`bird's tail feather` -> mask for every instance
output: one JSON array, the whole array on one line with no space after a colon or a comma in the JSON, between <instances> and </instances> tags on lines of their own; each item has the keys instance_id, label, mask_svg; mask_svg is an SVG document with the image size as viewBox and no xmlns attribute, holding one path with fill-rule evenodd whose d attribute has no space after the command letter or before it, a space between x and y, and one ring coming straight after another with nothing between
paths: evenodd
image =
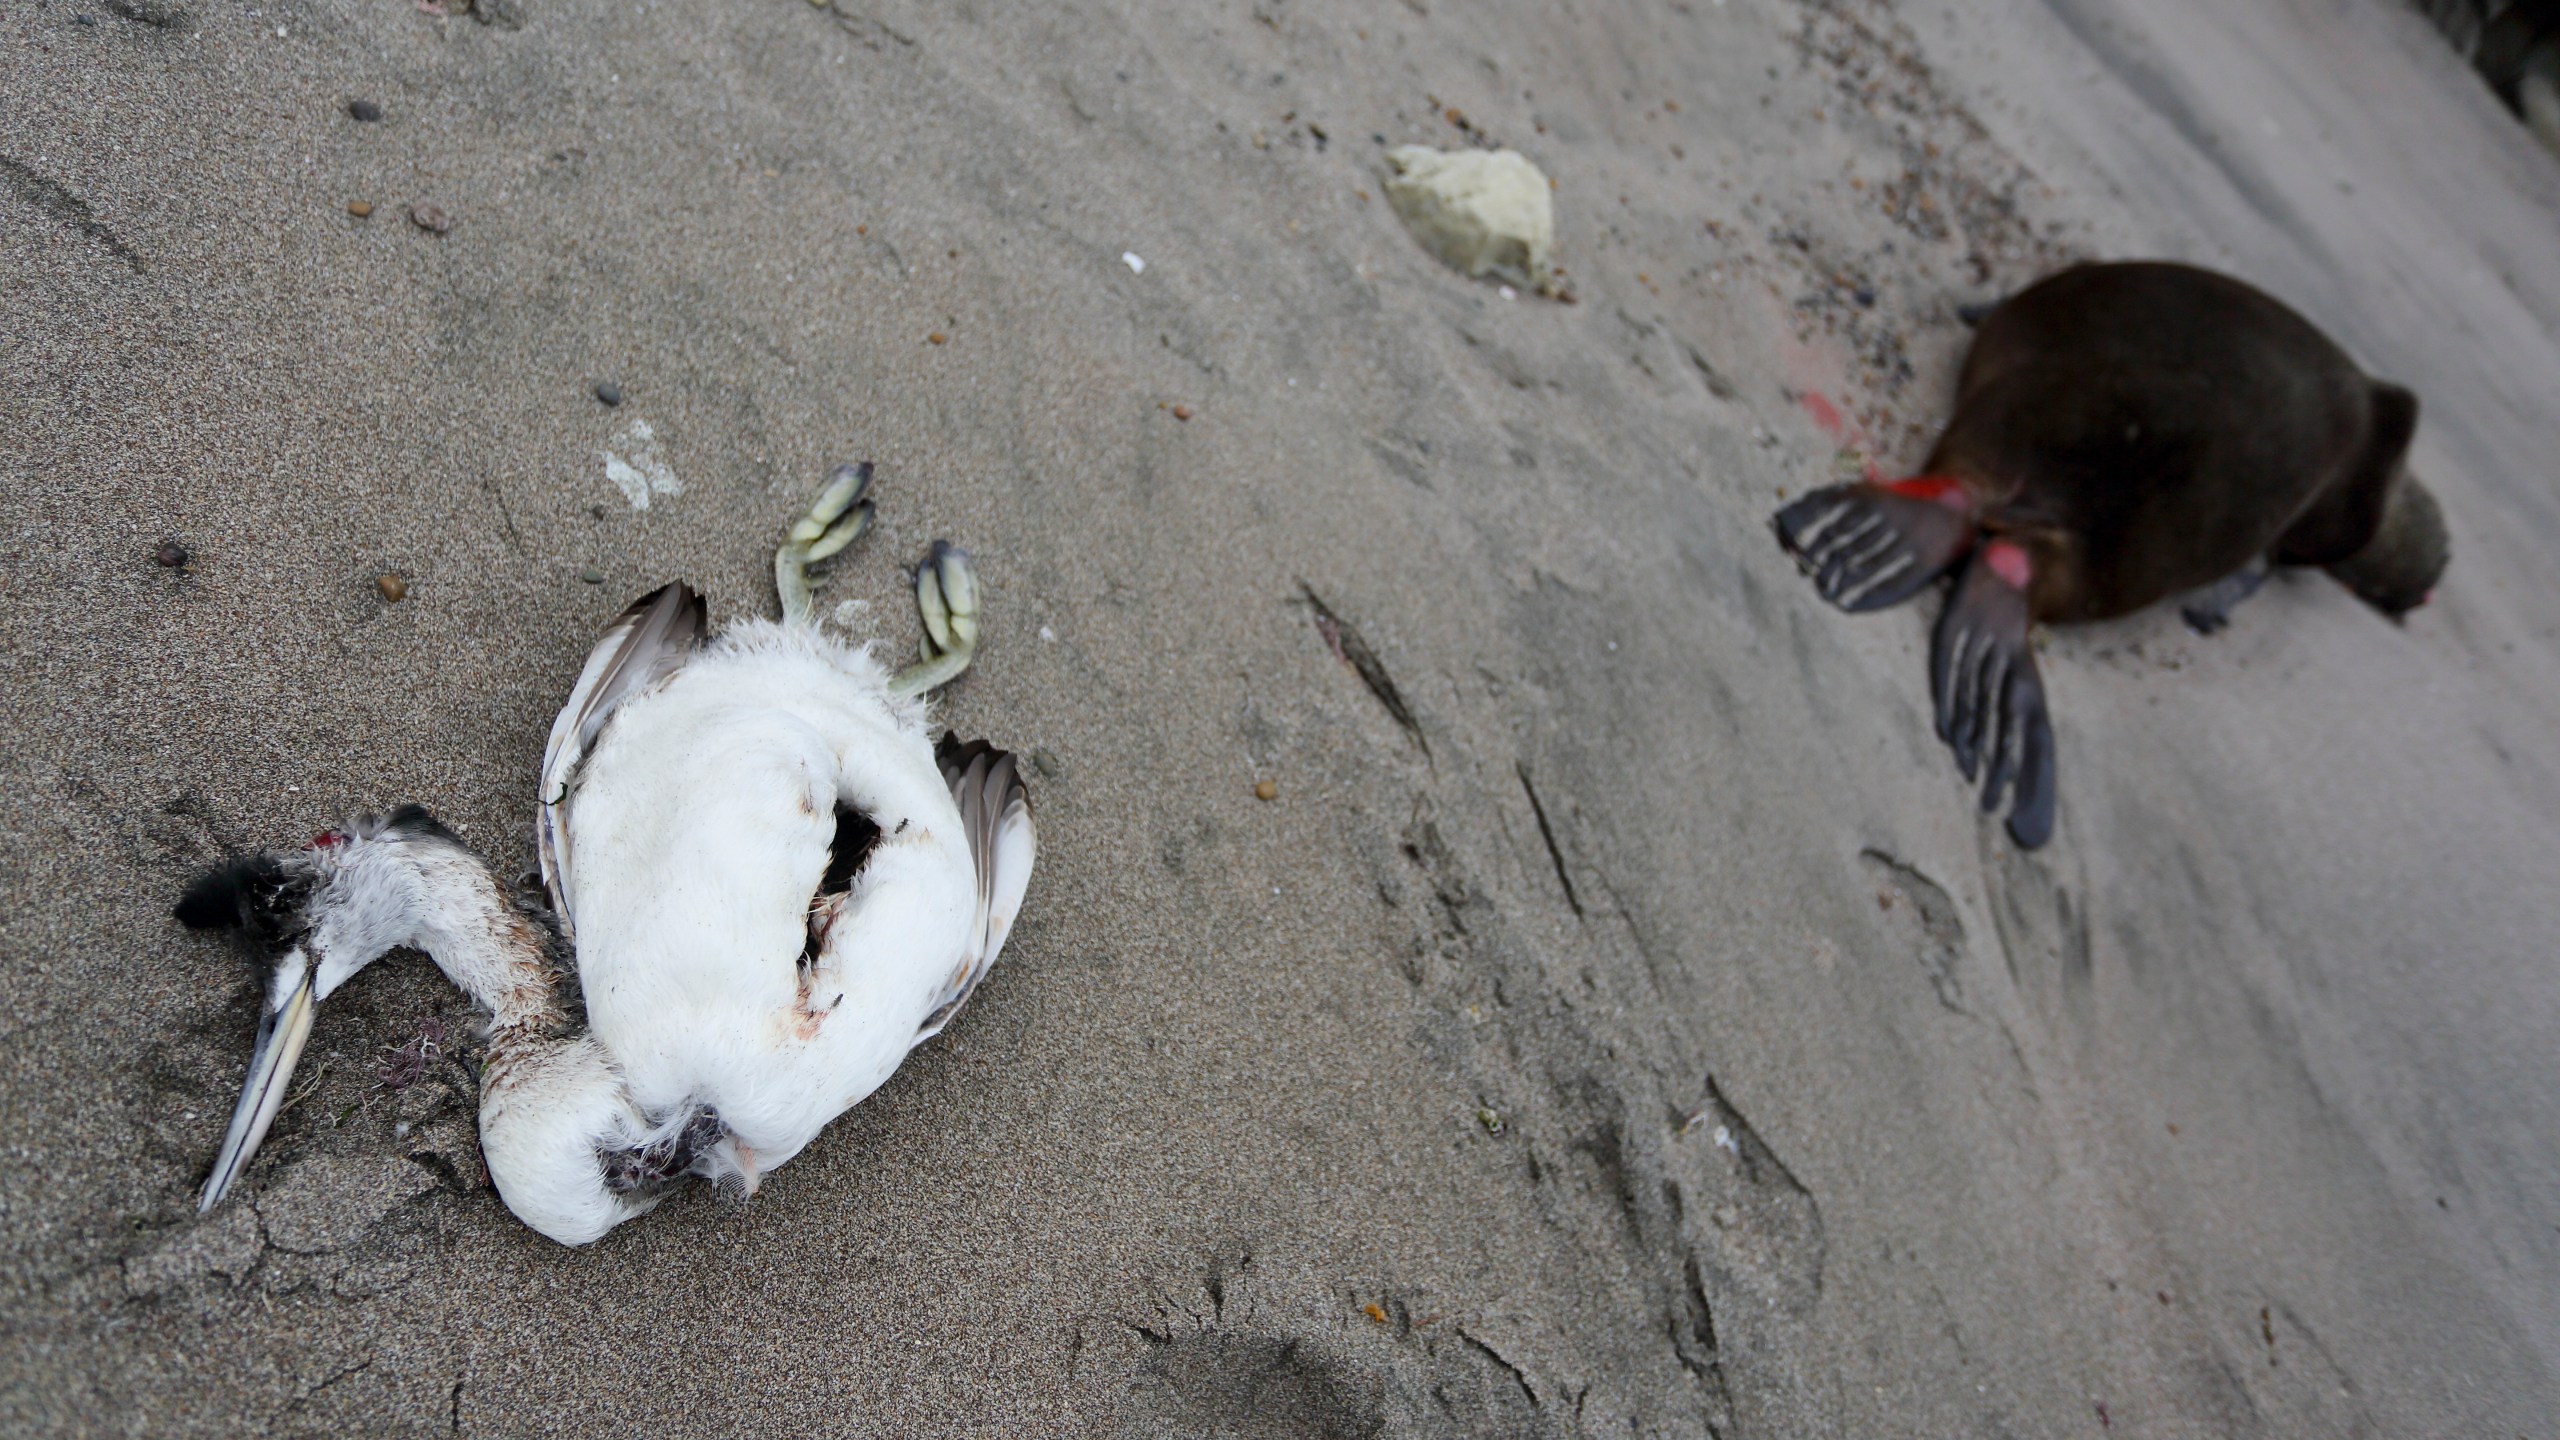
<instances>
[{"instance_id":1,"label":"bird's tail feather","mask_svg":"<svg viewBox=\"0 0 2560 1440\"><path fill-rule=\"evenodd\" d=\"M598 1154L607 1188L618 1194L655 1195L686 1175L701 1176L725 1197L745 1198L753 1193L758 1181L752 1152L724 1122L715 1107L697 1100L676 1107L646 1131Z\"/></svg>"},{"instance_id":2,"label":"bird's tail feather","mask_svg":"<svg viewBox=\"0 0 2560 1440\"><path fill-rule=\"evenodd\" d=\"M1036 832L1026 788L1014 756L981 740L961 742L947 734L937 747L937 762L960 810L976 875L977 891L971 935L960 966L933 1005L915 1039L918 1044L939 1033L960 1008L997 959L1027 889L1036 851Z\"/></svg>"}]
</instances>

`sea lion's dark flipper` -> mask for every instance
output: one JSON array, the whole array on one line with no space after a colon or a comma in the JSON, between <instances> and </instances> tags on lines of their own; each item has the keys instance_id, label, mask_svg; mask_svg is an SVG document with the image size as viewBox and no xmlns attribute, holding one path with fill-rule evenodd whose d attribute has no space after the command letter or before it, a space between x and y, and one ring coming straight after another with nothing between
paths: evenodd
<instances>
[{"instance_id":1,"label":"sea lion's dark flipper","mask_svg":"<svg viewBox=\"0 0 2560 1440\"><path fill-rule=\"evenodd\" d=\"M1813 578L1823 597L1851 613L1881 609L1909 599L1951 567L1971 545L1977 532L1968 501L1953 481L1925 476L1890 486L1859 483L1819 489L1782 509L1773 520L1779 540Z\"/></svg>"},{"instance_id":2,"label":"sea lion's dark flipper","mask_svg":"<svg viewBox=\"0 0 2560 1440\"><path fill-rule=\"evenodd\" d=\"M1968 782L1988 763L1981 803L1985 813L1997 812L2014 779L2015 794L2007 829L2021 848L2036 849L2050 838L2056 811L2055 746L2029 637L2027 552L2010 542L1993 541L1969 563L1941 617L1932 642L1931 681L1939 737L1948 744Z\"/></svg>"},{"instance_id":3,"label":"sea lion's dark flipper","mask_svg":"<svg viewBox=\"0 0 2560 1440\"><path fill-rule=\"evenodd\" d=\"M2189 593L2181 602L2181 615L2198 635L2213 635L2229 623L2232 610L2257 592L2271 572L2268 562L2261 556L2219 581Z\"/></svg>"}]
</instances>

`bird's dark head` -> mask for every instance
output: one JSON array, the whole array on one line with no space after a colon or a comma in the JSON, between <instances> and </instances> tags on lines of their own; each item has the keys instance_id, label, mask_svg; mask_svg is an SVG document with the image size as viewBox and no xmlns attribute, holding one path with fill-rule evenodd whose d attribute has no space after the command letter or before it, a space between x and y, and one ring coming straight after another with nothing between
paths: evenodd
<instances>
[{"instance_id":1,"label":"bird's dark head","mask_svg":"<svg viewBox=\"0 0 2560 1440\"><path fill-rule=\"evenodd\" d=\"M191 929L235 931L261 958L273 958L306 928L302 917L313 887L314 872L295 857L263 851L226 862L200 875L187 889L175 908L176 917Z\"/></svg>"},{"instance_id":2,"label":"bird's dark head","mask_svg":"<svg viewBox=\"0 0 2560 1440\"><path fill-rule=\"evenodd\" d=\"M2394 487L2374 539L2359 553L2327 566L2330 573L2365 602L2395 621L2427 602L2449 564L2449 533L2440 504L2414 476L2403 475Z\"/></svg>"},{"instance_id":3,"label":"bird's dark head","mask_svg":"<svg viewBox=\"0 0 2560 1440\"><path fill-rule=\"evenodd\" d=\"M463 846L458 837L422 806L406 805L385 816L362 815L339 828L322 831L298 851L262 851L230 860L203 873L188 886L173 912L190 929L232 931L263 961L307 940L316 922L330 919L332 932L344 930L349 919L372 922L355 927L370 931L389 919L384 892L411 888L403 883L421 853ZM356 944L331 947L352 950L374 937L351 934ZM333 976L329 989L346 976Z\"/></svg>"}]
</instances>

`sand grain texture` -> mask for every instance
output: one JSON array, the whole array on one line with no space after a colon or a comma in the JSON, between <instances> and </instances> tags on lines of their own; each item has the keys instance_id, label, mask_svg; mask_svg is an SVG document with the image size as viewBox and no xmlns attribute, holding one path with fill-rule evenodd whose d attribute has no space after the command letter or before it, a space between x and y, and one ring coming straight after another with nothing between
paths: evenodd
<instances>
[{"instance_id":1,"label":"sand grain texture","mask_svg":"<svg viewBox=\"0 0 2560 1440\"><path fill-rule=\"evenodd\" d=\"M2539 1434L2560 1405L2560 1099L2548 1085L2560 821L2560 490L2553 487L2560 173L2423 28L2389 3L1767 0L1607 6L509 2L501 25L394 4L54 4L0 10L0 985L1 1051L0 1430L25 1435L2069 1435ZM741 1209L692 1196L577 1253L515 1225L477 1170L463 1005L416 956L379 964L323 1009L299 1100L228 1208L192 1216L253 1032L253 977L166 913L188 875L231 847L293 842L357 807L425 802L511 873L526 867L540 741L596 627L643 589L686 577L725 615L768 607L770 548L833 463L876 459L880 519L821 600L912 646L901 566L945 534L979 558L991 638L948 718L1032 758L1043 863L1002 968L959 1023ZM2209 643L2163 612L2051 639L2064 820L2050 850L2021 857L1973 814L1925 719L1926 606L1856 620L1825 612L1766 531L1781 494L1923 453L1978 303L2072 257L2181 255L2249 275L2427 398L2418 461L2452 517L2457 560L2437 605L2395 630L2320 578L2275 584ZM1557 256L1580 303L1503 299L1421 254L1380 198L1377 139L1516 147L1557 179ZM667 475L638 510L605 471L641 422Z\"/></svg>"}]
</instances>

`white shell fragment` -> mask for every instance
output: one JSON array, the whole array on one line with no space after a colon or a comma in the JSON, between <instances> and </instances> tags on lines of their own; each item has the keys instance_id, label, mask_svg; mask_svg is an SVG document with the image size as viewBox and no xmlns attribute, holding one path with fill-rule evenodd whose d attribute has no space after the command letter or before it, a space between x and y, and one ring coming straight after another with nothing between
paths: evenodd
<instances>
[{"instance_id":1,"label":"white shell fragment","mask_svg":"<svg viewBox=\"0 0 2560 1440\"><path fill-rule=\"evenodd\" d=\"M622 492L634 510L648 510L653 494L673 496L682 493L685 485L656 453L654 431L646 420L635 418L623 434L612 443L628 453L628 458L610 449L603 452L606 478Z\"/></svg>"},{"instance_id":2,"label":"white shell fragment","mask_svg":"<svg viewBox=\"0 0 2560 1440\"><path fill-rule=\"evenodd\" d=\"M1548 258L1553 236L1552 188L1545 174L1515 150L1443 152L1410 144L1390 150L1385 158L1390 173L1383 186L1386 196L1417 240L1439 259L1471 277L1493 276L1529 290L1546 291L1552 286Z\"/></svg>"},{"instance_id":3,"label":"white shell fragment","mask_svg":"<svg viewBox=\"0 0 2560 1440\"><path fill-rule=\"evenodd\" d=\"M1147 263L1139 256L1133 252L1124 252L1121 257L1122 261L1136 274L1143 274Z\"/></svg>"}]
</instances>

